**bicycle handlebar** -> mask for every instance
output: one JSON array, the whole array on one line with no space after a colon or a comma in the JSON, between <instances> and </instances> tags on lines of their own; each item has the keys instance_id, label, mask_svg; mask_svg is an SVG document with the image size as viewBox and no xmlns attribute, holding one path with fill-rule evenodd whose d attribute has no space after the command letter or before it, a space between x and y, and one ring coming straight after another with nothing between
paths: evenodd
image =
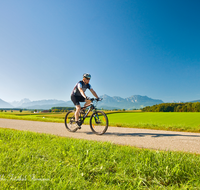
<instances>
[{"instance_id":1,"label":"bicycle handlebar","mask_svg":"<svg viewBox=\"0 0 200 190\"><path fill-rule=\"evenodd\" d=\"M92 98L88 99L92 102L95 101L102 101L104 99L102 98Z\"/></svg>"}]
</instances>

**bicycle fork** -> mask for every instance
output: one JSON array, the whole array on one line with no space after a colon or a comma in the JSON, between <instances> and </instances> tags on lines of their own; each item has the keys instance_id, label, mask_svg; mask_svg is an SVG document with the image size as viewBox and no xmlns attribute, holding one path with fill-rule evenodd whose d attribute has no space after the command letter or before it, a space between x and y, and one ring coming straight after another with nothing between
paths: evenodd
<instances>
[{"instance_id":1,"label":"bicycle fork","mask_svg":"<svg viewBox=\"0 0 200 190\"><path fill-rule=\"evenodd\" d=\"M97 124L101 123L99 119L99 115L96 113L95 112L94 117L96 124Z\"/></svg>"}]
</instances>

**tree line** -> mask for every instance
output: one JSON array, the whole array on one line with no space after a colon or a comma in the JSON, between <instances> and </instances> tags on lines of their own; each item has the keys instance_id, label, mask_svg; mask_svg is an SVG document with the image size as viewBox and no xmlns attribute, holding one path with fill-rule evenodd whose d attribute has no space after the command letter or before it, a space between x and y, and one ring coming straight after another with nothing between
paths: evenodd
<instances>
[{"instance_id":1,"label":"tree line","mask_svg":"<svg viewBox=\"0 0 200 190\"><path fill-rule=\"evenodd\" d=\"M74 107L53 107L48 111L51 112L66 112L70 110L74 110Z\"/></svg>"},{"instance_id":2,"label":"tree line","mask_svg":"<svg viewBox=\"0 0 200 190\"><path fill-rule=\"evenodd\" d=\"M195 102L193 103L189 102L187 103L164 103L156 105L144 107L142 110L142 111L147 112L200 112L200 102Z\"/></svg>"}]
</instances>

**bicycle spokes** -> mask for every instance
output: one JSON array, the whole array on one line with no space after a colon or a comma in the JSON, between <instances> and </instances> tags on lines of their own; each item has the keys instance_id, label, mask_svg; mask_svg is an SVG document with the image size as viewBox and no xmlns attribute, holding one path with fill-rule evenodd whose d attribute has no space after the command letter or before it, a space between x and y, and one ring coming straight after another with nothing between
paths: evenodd
<instances>
[{"instance_id":1,"label":"bicycle spokes","mask_svg":"<svg viewBox=\"0 0 200 190\"><path fill-rule=\"evenodd\" d=\"M72 111L70 111L66 114L65 119L65 125L67 129L71 132L75 132L77 129L77 128L75 120L75 113Z\"/></svg>"},{"instance_id":2,"label":"bicycle spokes","mask_svg":"<svg viewBox=\"0 0 200 190\"><path fill-rule=\"evenodd\" d=\"M90 121L90 125L93 132L100 135L105 133L108 127L108 120L106 115L104 115L106 114L100 111L95 111L91 116Z\"/></svg>"}]
</instances>

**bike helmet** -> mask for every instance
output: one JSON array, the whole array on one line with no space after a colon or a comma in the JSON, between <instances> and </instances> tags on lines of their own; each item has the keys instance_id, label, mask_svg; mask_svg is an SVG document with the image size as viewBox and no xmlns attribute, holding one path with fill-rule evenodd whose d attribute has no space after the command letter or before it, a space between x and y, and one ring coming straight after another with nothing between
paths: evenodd
<instances>
[{"instance_id":1,"label":"bike helmet","mask_svg":"<svg viewBox=\"0 0 200 190\"><path fill-rule=\"evenodd\" d=\"M92 76L88 73L84 73L86 74L83 74L83 78L85 78L90 79L91 77Z\"/></svg>"}]
</instances>

